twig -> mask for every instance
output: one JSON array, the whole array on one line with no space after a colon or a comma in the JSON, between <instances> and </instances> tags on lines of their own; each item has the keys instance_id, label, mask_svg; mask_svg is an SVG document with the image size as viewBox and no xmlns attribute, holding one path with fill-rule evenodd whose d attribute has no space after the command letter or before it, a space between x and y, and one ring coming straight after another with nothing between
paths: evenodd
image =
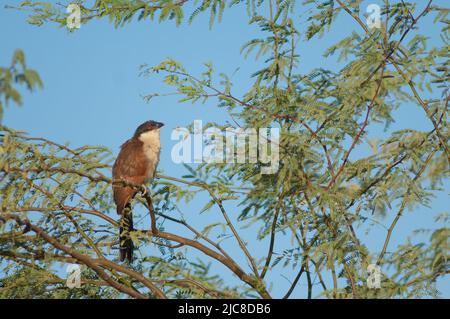
<instances>
[{"instance_id":1,"label":"twig","mask_svg":"<svg viewBox=\"0 0 450 319\"><path fill-rule=\"evenodd\" d=\"M387 231L387 234L383 246L382 251L381 251L377 260L377 265L380 265L382 262L385 254L387 250L392 233L398 221L402 215L404 210L407 205L407 201L409 193L412 187L415 183L420 177L423 173L433 157L436 151L434 149L428 156L424 163L424 164L414 178L410 183L404 196L399 210Z\"/></svg>"}]
</instances>

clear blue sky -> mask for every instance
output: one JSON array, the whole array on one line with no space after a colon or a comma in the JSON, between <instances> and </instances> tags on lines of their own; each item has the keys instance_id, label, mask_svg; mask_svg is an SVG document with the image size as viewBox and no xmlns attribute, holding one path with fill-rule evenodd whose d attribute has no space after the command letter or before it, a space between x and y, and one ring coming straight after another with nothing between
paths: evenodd
<instances>
[{"instance_id":1,"label":"clear blue sky","mask_svg":"<svg viewBox=\"0 0 450 319\"><path fill-rule=\"evenodd\" d=\"M170 140L170 132L175 127L189 125L195 119L220 122L230 121L229 117L212 102L204 104L177 103L174 97L158 97L148 104L140 97L153 92L167 92L168 88L156 78L150 79L138 76L140 65L145 63L153 65L168 57L179 61L194 74L200 74L203 70L202 63L212 61L217 71L230 75L239 68L232 78L236 95L244 93L251 84L249 77L261 63L251 58L245 59L240 53L241 44L258 36L256 26L248 26L248 19L243 6L225 11L222 23L213 25L212 31L208 29L208 15L199 16L190 27L184 22L178 29L174 23L134 22L116 30L105 20L91 22L72 34L52 24L37 27L26 24L26 13L3 9L3 4L15 4L20 1L2 0L0 7L0 36L2 43L0 54L0 66L8 65L14 49L20 48L25 51L28 65L39 72L44 82L44 89L33 94L24 93L24 104L23 108L11 107L5 111L4 124L13 128L25 130L35 136L42 136L63 143L68 141L74 146L89 144L99 144L107 146L117 153L120 144L130 136L138 124L150 118L166 123L162 133L163 149L159 168L168 175L181 176L186 172L181 165L174 164L170 158L170 151L175 142ZM326 60L322 57L323 51L336 40L353 31L360 32L359 26L343 15L324 39L310 43L300 43L300 61L299 70L303 73L320 66L332 68L337 67L334 58ZM448 196L443 192L435 198L431 209L419 207L400 220L390 247L403 242L415 228L434 226L432 215L448 210ZM395 112L396 123L392 130L408 127L425 130L430 127L420 109L412 104ZM197 212L206 202L203 197L186 207L188 218L195 224L201 225L220 217L219 212L214 210L199 216ZM276 271L269 281L274 282L273 296L282 296L289 286L289 281L280 276L283 272L291 281L298 270ZM379 250L384 230L376 229L365 239L371 249ZM266 254L266 242L258 243L254 238L248 237L249 249L260 257ZM449 279L439 280L439 285L444 297L450 297ZM292 296L301 298L306 296L305 282L300 282ZM423 29L433 30L430 19L426 18L420 24ZM384 134L381 128L371 130L371 137L379 137ZM226 246L238 257L237 246L231 243ZM393 213L380 221L387 226L393 217ZM218 266L217 270L225 273L226 278L231 278L227 271ZM229 211L236 211L236 207L228 206ZM278 248L288 244L288 238ZM429 33L430 37L436 37L440 35ZM382 1L370 1L381 5ZM435 1L444 5L446 1ZM297 9L301 15L300 5Z\"/></svg>"}]
</instances>

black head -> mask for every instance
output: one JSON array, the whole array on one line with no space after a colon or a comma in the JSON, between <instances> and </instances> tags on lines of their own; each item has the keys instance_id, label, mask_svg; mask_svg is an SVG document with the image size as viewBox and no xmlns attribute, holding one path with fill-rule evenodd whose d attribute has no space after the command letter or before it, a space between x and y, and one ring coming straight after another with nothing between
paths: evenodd
<instances>
[{"instance_id":1,"label":"black head","mask_svg":"<svg viewBox=\"0 0 450 319\"><path fill-rule=\"evenodd\" d=\"M164 124L159 122L153 121L150 120L150 121L145 122L138 127L135 132L134 137L138 137L142 134L149 131L160 129Z\"/></svg>"}]
</instances>

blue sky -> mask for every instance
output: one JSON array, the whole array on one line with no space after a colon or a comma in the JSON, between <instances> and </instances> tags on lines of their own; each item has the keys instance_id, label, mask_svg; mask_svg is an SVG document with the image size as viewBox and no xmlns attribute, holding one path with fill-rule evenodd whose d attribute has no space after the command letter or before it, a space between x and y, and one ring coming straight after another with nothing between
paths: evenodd
<instances>
[{"instance_id":1,"label":"blue sky","mask_svg":"<svg viewBox=\"0 0 450 319\"><path fill-rule=\"evenodd\" d=\"M185 173L185 169L171 161L170 151L175 142L170 140L170 132L174 127L190 125L194 119L223 123L230 120L229 116L215 106L213 101L203 104L178 103L174 97L161 97L153 99L148 105L141 96L154 92L168 92L168 88L157 78L139 77L139 66L144 63L154 65L169 57L181 62L192 74L199 74L204 70L202 63L211 61L218 72L233 74L234 92L238 96L251 86L250 76L262 63L251 58L245 59L240 53L241 44L258 36L256 27L248 24L248 19L243 6L225 11L222 22L208 29L208 15L200 15L189 27L186 22L177 28L173 22L157 23L148 21L132 23L116 30L105 20L91 22L72 34L51 24L38 27L26 24L26 13L4 9L3 3L14 4L19 1L3 0L0 9L0 36L2 43L0 54L0 66L8 65L13 52L17 48L24 49L27 59L27 64L39 72L44 82L44 89L31 94L24 92L24 106L20 108L14 106L5 110L4 125L24 130L35 136L41 136L63 143L69 141L73 147L88 144L106 145L116 154L121 143L131 136L138 124L150 118L167 124L162 132L162 142L163 148L159 168L166 174L179 177ZM326 60L321 56L324 50L336 40L353 31L361 32L358 25L343 15L324 39L308 43L300 42L300 63L297 69L303 73L315 67L324 66L332 68L337 66L333 57ZM431 215L445 211L448 205L448 197L443 191L435 199L430 209L419 207L400 220L390 247L405 241L414 229L433 225ZM430 128L421 110L412 104L395 112L396 123L392 129L411 127L425 130ZM200 225L217 219L219 214L216 210L200 216L196 213L205 203L205 198L201 195L199 199L187 207L192 223ZM297 271L274 271L270 281L276 283L273 288L274 296L282 296L289 286L289 282L280 275L284 273L291 281ZM381 246L380 239L385 231L375 229L366 242L371 249L379 250ZM266 242L260 243L249 237L249 249L258 255L266 255ZM438 282L444 297L450 297L449 279L443 279ZM300 282L293 295L300 298L306 296L305 282ZM420 23L423 30L434 30L428 17ZM381 127L371 129L371 137L380 137L384 134ZM234 256L240 255L235 245L228 244ZM388 225L393 216L387 216L381 223ZM440 35L430 33L429 37L436 37ZM237 207L230 205L229 209L233 211ZM226 278L232 278L225 270ZM435 1L443 5L446 1Z\"/></svg>"}]
</instances>

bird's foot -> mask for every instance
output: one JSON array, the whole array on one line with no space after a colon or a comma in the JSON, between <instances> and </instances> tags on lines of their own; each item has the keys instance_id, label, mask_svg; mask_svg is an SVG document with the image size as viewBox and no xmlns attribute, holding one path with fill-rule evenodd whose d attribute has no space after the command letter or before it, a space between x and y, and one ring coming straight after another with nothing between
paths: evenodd
<instances>
[{"instance_id":1,"label":"bird's foot","mask_svg":"<svg viewBox=\"0 0 450 319\"><path fill-rule=\"evenodd\" d=\"M141 188L142 197L143 196L145 196L146 195L148 191L146 186L142 185Z\"/></svg>"}]
</instances>

